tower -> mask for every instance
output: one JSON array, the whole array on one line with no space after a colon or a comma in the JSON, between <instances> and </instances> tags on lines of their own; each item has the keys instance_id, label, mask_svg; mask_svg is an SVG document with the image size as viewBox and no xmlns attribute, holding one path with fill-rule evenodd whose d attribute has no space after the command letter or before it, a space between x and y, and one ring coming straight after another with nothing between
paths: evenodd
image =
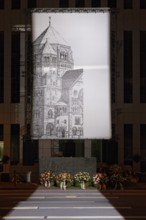
<instances>
[{"instance_id":1,"label":"tower","mask_svg":"<svg viewBox=\"0 0 146 220\"><path fill-rule=\"evenodd\" d=\"M62 78L65 72L69 70L73 69L73 60L71 47L68 44L59 33L55 30L51 24L51 17L49 17L49 24L47 28L39 35L33 43L34 55L34 74L33 85L34 89L33 98L33 126L32 124L33 136L42 138L46 136L55 136L55 104L57 103L61 96L62 82Z\"/></svg>"}]
</instances>

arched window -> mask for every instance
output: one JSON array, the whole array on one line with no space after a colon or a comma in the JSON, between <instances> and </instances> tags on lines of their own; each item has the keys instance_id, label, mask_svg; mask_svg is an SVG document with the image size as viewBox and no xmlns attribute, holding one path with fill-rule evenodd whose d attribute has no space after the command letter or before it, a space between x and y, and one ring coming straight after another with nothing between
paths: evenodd
<instances>
[{"instance_id":1,"label":"arched window","mask_svg":"<svg viewBox=\"0 0 146 220\"><path fill-rule=\"evenodd\" d=\"M68 57L66 52L61 52L60 55L60 59L63 60L67 60L67 56Z\"/></svg>"},{"instance_id":2,"label":"arched window","mask_svg":"<svg viewBox=\"0 0 146 220\"><path fill-rule=\"evenodd\" d=\"M48 112L48 118L53 118L53 111L50 109Z\"/></svg>"}]
</instances>

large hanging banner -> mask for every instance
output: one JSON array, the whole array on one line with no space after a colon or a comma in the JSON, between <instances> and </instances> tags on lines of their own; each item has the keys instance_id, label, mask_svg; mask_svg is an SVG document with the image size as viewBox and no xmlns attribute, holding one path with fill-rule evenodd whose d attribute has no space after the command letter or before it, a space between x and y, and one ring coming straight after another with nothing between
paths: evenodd
<instances>
[{"instance_id":1,"label":"large hanging banner","mask_svg":"<svg viewBox=\"0 0 146 220\"><path fill-rule=\"evenodd\" d=\"M32 12L33 54L33 95L32 118L32 138L39 139L109 139L111 136L111 114L110 91L110 13L107 9L95 10L76 10L71 9L65 10L37 9Z\"/></svg>"}]
</instances>

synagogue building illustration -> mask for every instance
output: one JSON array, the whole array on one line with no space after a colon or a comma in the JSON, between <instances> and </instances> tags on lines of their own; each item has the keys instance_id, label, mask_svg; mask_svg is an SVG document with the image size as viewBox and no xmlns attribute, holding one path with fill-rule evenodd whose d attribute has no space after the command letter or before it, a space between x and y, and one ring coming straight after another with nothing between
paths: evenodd
<instances>
[{"instance_id":1,"label":"synagogue building illustration","mask_svg":"<svg viewBox=\"0 0 146 220\"><path fill-rule=\"evenodd\" d=\"M49 17L49 24L47 28L34 40L33 45L33 64L34 69L33 74L33 94L32 125L32 138L40 139L53 138L72 138L77 139L83 137L83 74L83 69L74 69L74 64L73 55L71 47L63 38L54 28L51 23L51 17Z\"/></svg>"}]
</instances>

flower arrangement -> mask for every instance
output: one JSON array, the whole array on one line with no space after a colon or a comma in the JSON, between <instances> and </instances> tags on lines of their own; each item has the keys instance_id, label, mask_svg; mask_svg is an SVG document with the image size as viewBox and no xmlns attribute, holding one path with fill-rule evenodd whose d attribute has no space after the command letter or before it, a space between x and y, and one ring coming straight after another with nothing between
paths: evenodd
<instances>
[{"instance_id":1,"label":"flower arrangement","mask_svg":"<svg viewBox=\"0 0 146 220\"><path fill-rule=\"evenodd\" d=\"M123 189L126 185L137 182L138 180L134 174L133 174L131 169L129 170L126 169L122 166L116 164L109 166L109 169L99 171L94 175L91 177L89 173L87 172L79 172L74 175L74 176L67 172L61 172L56 175L54 172L50 171L46 171L41 173L40 176L40 183L45 186L47 187L54 186L58 186L62 189L66 189L68 187L72 186L76 186L80 187L84 189L88 186L94 185L95 186L99 189L107 189L105 188L114 189Z\"/></svg>"},{"instance_id":2,"label":"flower arrangement","mask_svg":"<svg viewBox=\"0 0 146 220\"><path fill-rule=\"evenodd\" d=\"M66 186L70 186L73 185L74 179L74 178L70 173L64 172L63 172L59 173L59 174L55 176L56 184L59 185L61 184L59 183L65 182Z\"/></svg>"},{"instance_id":3,"label":"flower arrangement","mask_svg":"<svg viewBox=\"0 0 146 220\"><path fill-rule=\"evenodd\" d=\"M122 172L122 167L116 164L114 166L113 164L110 168L110 176L109 181L110 179L109 183L110 181L110 187L113 188L118 189L116 188L123 189L124 187L124 183L126 182L126 178L124 176Z\"/></svg>"},{"instance_id":4,"label":"flower arrangement","mask_svg":"<svg viewBox=\"0 0 146 220\"><path fill-rule=\"evenodd\" d=\"M46 187L50 185L52 183L53 183L55 176L55 174L51 171L46 171L40 174L40 181L41 185L45 185Z\"/></svg>"},{"instance_id":5,"label":"flower arrangement","mask_svg":"<svg viewBox=\"0 0 146 220\"><path fill-rule=\"evenodd\" d=\"M91 178L89 173L87 172L79 172L74 175L75 184L76 186L80 186L82 188L80 189L85 189L87 185L88 186L89 186L91 181Z\"/></svg>"},{"instance_id":6,"label":"flower arrangement","mask_svg":"<svg viewBox=\"0 0 146 220\"><path fill-rule=\"evenodd\" d=\"M126 177L125 179L122 175L118 174L114 174L110 176L110 181L114 183L124 183L126 181Z\"/></svg>"},{"instance_id":7,"label":"flower arrangement","mask_svg":"<svg viewBox=\"0 0 146 220\"><path fill-rule=\"evenodd\" d=\"M110 182L112 187L116 189L119 188L119 189L123 189L124 187L124 183L126 182L126 178L119 174L114 174L110 176Z\"/></svg>"},{"instance_id":8,"label":"flower arrangement","mask_svg":"<svg viewBox=\"0 0 146 220\"><path fill-rule=\"evenodd\" d=\"M102 184L107 184L109 180L109 179L106 173L95 173L97 174L93 175L92 180L93 178L93 184L97 186L97 185Z\"/></svg>"},{"instance_id":9,"label":"flower arrangement","mask_svg":"<svg viewBox=\"0 0 146 220\"><path fill-rule=\"evenodd\" d=\"M79 172L74 175L74 179L79 182L83 182L81 181L87 182L91 180L91 178L88 172Z\"/></svg>"}]
</instances>

